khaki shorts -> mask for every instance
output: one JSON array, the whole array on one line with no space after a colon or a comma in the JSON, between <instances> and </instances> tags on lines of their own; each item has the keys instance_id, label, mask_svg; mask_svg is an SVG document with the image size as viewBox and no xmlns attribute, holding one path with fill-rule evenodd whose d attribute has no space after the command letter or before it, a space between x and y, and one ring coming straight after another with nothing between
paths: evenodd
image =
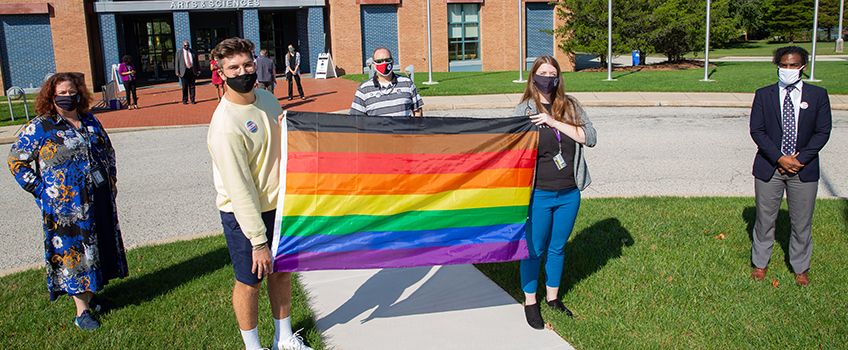
<instances>
[{"instance_id":1,"label":"khaki shorts","mask_svg":"<svg viewBox=\"0 0 848 350\"><path fill-rule=\"evenodd\" d=\"M263 89L269 91L273 93L274 91L274 82L257 82L257 84L258 88Z\"/></svg>"}]
</instances>

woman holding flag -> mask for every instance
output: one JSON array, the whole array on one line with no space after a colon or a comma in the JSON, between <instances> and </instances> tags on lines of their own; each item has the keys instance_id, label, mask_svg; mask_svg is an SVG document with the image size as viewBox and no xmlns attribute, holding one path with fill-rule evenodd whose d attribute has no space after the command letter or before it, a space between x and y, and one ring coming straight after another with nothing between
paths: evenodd
<instances>
[{"instance_id":1,"label":"woman holding flag","mask_svg":"<svg viewBox=\"0 0 848 350\"><path fill-rule=\"evenodd\" d=\"M580 203L581 193L591 182L583 155L583 146L593 147L596 143L596 132L583 109L575 98L565 94L560 66L552 56L542 56L535 59L521 103L516 107L514 115L526 115L540 128L534 188L532 194L527 224L526 237L530 257L521 261L520 270L522 288L525 294L525 314L528 324L535 329L544 329L545 325L536 296L539 275L543 256L545 256L546 296L547 305L560 312L573 316L559 299L558 294L564 263L564 247L573 229Z\"/></svg>"}]
</instances>

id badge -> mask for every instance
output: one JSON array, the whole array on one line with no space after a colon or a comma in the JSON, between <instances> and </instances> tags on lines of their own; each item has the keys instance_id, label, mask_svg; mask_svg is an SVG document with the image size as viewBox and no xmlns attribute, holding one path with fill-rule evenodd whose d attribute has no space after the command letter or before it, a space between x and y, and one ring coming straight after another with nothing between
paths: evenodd
<instances>
[{"instance_id":1,"label":"id badge","mask_svg":"<svg viewBox=\"0 0 848 350\"><path fill-rule=\"evenodd\" d=\"M558 170L561 170L566 167L567 164L563 158L561 153L558 153L554 158L553 156L553 161L554 161L556 165Z\"/></svg>"},{"instance_id":2,"label":"id badge","mask_svg":"<svg viewBox=\"0 0 848 350\"><path fill-rule=\"evenodd\" d=\"M91 174L93 182L94 188L98 188L103 185L106 184L106 180L103 168L98 165L95 165L91 170Z\"/></svg>"}]
</instances>

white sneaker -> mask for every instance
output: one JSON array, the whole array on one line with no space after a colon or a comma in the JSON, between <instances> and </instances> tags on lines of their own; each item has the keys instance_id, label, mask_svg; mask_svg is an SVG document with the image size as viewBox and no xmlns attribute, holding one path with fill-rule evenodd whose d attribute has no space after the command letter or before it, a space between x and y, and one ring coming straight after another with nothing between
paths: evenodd
<instances>
[{"instance_id":1,"label":"white sneaker","mask_svg":"<svg viewBox=\"0 0 848 350\"><path fill-rule=\"evenodd\" d=\"M302 329L296 331L292 336L287 339L282 339L277 343L273 345L273 350L314 350L314 349L305 345L301 336L298 334Z\"/></svg>"}]
</instances>

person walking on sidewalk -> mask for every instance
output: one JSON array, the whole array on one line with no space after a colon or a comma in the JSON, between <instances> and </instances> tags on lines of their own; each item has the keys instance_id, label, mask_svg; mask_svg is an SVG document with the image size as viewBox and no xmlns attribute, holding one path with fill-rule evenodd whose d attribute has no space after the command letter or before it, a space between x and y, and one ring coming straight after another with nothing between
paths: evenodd
<instances>
[{"instance_id":1,"label":"person walking on sidewalk","mask_svg":"<svg viewBox=\"0 0 848 350\"><path fill-rule=\"evenodd\" d=\"M187 104L190 102L195 105L195 84L198 73L197 62L197 55L195 51L189 47L189 41L183 41L183 48L177 51L175 55L175 74L180 78L182 86L182 103Z\"/></svg>"},{"instance_id":2,"label":"person walking on sidewalk","mask_svg":"<svg viewBox=\"0 0 848 350\"><path fill-rule=\"evenodd\" d=\"M522 288L525 294L525 316L529 325L536 329L544 329L545 325L536 296L539 275L543 257L545 258L546 296L547 305L557 311L572 315L559 299L558 293L564 266L564 247L573 229L580 204L581 193L591 182L583 155L583 146L594 147L596 143L596 132L586 113L575 98L565 94L560 66L552 56L539 56L534 63L521 102L515 109L514 116L529 116L532 122L539 126L539 140L536 164L535 186L532 193L526 231L526 240L530 256L520 262L520 276Z\"/></svg>"},{"instance_id":3,"label":"person walking on sidewalk","mask_svg":"<svg viewBox=\"0 0 848 350\"><path fill-rule=\"evenodd\" d=\"M372 66L376 73L373 78L362 83L356 91L349 114L354 115L385 116L414 116L419 117L423 116L423 102L412 80L408 77L395 75L392 70L394 62L390 51L384 47L378 47L372 54Z\"/></svg>"},{"instance_id":4,"label":"person walking on sidewalk","mask_svg":"<svg viewBox=\"0 0 848 350\"><path fill-rule=\"evenodd\" d=\"M10 149L8 165L15 179L22 188L33 195L43 217L46 276L49 299L53 301L63 294L71 296L76 307L75 325L86 332L101 327L92 312L105 313L109 305L96 299L95 295L112 279L128 277L128 267L116 210L116 158L110 139L99 121L89 111L91 100L83 78L74 73L58 73L51 76L42 86L36 99L35 108L38 116L25 125Z\"/></svg>"},{"instance_id":5,"label":"person walking on sidewalk","mask_svg":"<svg viewBox=\"0 0 848 350\"><path fill-rule=\"evenodd\" d=\"M292 79L296 82L298 92L301 99L305 100L304 93L303 94L300 78L300 53L296 51L292 45L288 45L288 52L285 57L286 69L286 77L288 88L288 100L292 100Z\"/></svg>"},{"instance_id":6,"label":"person walking on sidewalk","mask_svg":"<svg viewBox=\"0 0 848 350\"><path fill-rule=\"evenodd\" d=\"M258 88L274 93L276 76L275 62L268 56L268 52L265 48L260 50L260 55L256 60L257 84Z\"/></svg>"},{"instance_id":7,"label":"person walking on sidewalk","mask_svg":"<svg viewBox=\"0 0 848 350\"><path fill-rule=\"evenodd\" d=\"M126 102L129 109L139 109L137 104L138 100L136 92L136 71L130 55L126 55L122 57L122 62L119 67L119 73L121 76L122 82L125 88L126 96Z\"/></svg>"},{"instance_id":8,"label":"person walking on sidewalk","mask_svg":"<svg viewBox=\"0 0 848 350\"><path fill-rule=\"evenodd\" d=\"M828 141L832 126L832 117L829 99L826 89L801 82L801 76L808 59L808 51L796 46L787 46L774 50L773 63L777 65L779 82L756 90L750 117L750 134L757 147L753 168L756 210L756 220L752 235L752 278L759 281L765 278L773 248L775 235L775 224L785 191L791 225L791 237L789 241L789 262L795 274L797 284L806 286L810 283L808 274L812 250L812 238L811 229L820 172L818 154Z\"/></svg>"},{"instance_id":9,"label":"person walking on sidewalk","mask_svg":"<svg viewBox=\"0 0 848 350\"><path fill-rule=\"evenodd\" d=\"M272 349L290 349L313 350L304 345L299 335L291 331L291 272L274 272L274 259L270 250L280 184L281 134L282 109L275 96L264 90L254 88L257 77L253 56L254 44L248 39L232 38L221 41L211 53L219 64L224 79L229 88L213 114L207 134L207 145L213 160L213 175L217 196L216 203L220 211L225 236L235 275L233 306L246 350L261 349L258 333L258 298L263 279L267 279L267 290L276 329Z\"/></svg>"}]
</instances>

